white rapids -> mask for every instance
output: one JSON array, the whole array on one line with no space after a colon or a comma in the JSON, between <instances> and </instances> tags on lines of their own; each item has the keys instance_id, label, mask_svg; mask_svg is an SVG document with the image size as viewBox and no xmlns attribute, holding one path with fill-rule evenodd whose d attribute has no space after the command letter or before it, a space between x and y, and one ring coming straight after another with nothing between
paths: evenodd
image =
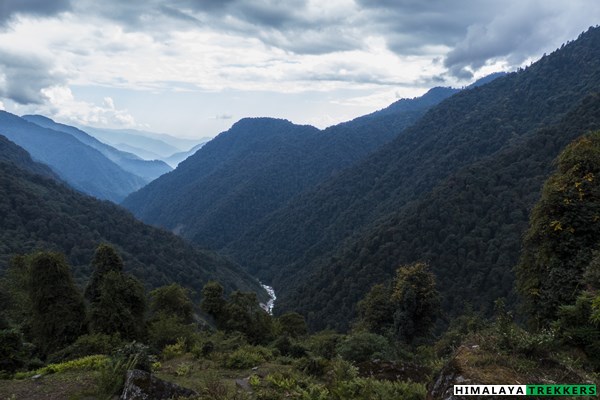
<instances>
[{"instance_id":1,"label":"white rapids","mask_svg":"<svg viewBox=\"0 0 600 400\"><path fill-rule=\"evenodd\" d=\"M274 314L273 313L273 310L276 298L276 296L275 292L273 288L267 285L260 283L261 286L265 289L268 294L270 298L266 304L260 302L260 306L270 315Z\"/></svg>"}]
</instances>

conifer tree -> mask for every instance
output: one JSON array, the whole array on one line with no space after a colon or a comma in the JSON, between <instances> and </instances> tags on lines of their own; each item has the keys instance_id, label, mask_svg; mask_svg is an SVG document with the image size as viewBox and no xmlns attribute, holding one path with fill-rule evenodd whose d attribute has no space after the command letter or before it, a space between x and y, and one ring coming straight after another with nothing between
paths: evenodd
<instances>
[{"instance_id":1,"label":"conifer tree","mask_svg":"<svg viewBox=\"0 0 600 400\"><path fill-rule=\"evenodd\" d=\"M58 253L43 252L33 255L29 262L29 277L28 284L32 310L32 333L34 337L34 341L39 347L43 354L47 355L62 348L75 341L79 336L85 332L85 306L83 297L74 283L68 266L63 255Z\"/></svg>"},{"instance_id":2,"label":"conifer tree","mask_svg":"<svg viewBox=\"0 0 600 400\"><path fill-rule=\"evenodd\" d=\"M90 303L89 323L92 333L118 334L125 339L141 339L145 333L145 325L144 321L146 306L145 292L142 284L135 278L124 273L122 259L113 247L107 244L100 244L97 249L92 262L94 269L89 283L86 289L86 296Z\"/></svg>"},{"instance_id":3,"label":"conifer tree","mask_svg":"<svg viewBox=\"0 0 600 400\"><path fill-rule=\"evenodd\" d=\"M102 282L104 275L111 271L122 272L123 270L123 262L121 257L111 245L102 242L97 248L91 263L93 272L88 285L85 290L85 298L89 301L94 301L99 295L99 288Z\"/></svg>"}]
</instances>

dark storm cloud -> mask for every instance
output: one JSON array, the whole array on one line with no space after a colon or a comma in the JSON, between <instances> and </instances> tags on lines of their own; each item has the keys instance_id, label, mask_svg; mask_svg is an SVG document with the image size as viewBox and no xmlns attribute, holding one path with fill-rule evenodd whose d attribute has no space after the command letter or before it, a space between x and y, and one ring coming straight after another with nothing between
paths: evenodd
<instances>
[{"instance_id":1,"label":"dark storm cloud","mask_svg":"<svg viewBox=\"0 0 600 400\"><path fill-rule=\"evenodd\" d=\"M0 25L4 25L8 21L17 14L39 16L50 16L62 12L69 11L71 8L70 0L0 0Z\"/></svg>"},{"instance_id":2,"label":"dark storm cloud","mask_svg":"<svg viewBox=\"0 0 600 400\"><path fill-rule=\"evenodd\" d=\"M6 51L0 49L0 97L10 99L19 104L41 104L46 100L41 91L42 89L61 84L65 82L65 77L58 73L52 72L52 66L46 61L38 57L31 55L25 55L17 54Z\"/></svg>"},{"instance_id":3,"label":"dark storm cloud","mask_svg":"<svg viewBox=\"0 0 600 400\"><path fill-rule=\"evenodd\" d=\"M355 28L347 26L343 16L326 16L310 14L307 0L288 0L284 2L275 0L176 0L169 2L168 6L157 0L132 0L125 2L121 0L106 0L99 2L88 0L80 0L76 5L79 13L85 13L109 19L121 24L126 30L142 30L155 36L160 36L173 29L192 28L207 28L223 32L257 38L267 45L275 47L298 54L321 54L361 48L362 44L361 39L349 33Z\"/></svg>"}]
</instances>

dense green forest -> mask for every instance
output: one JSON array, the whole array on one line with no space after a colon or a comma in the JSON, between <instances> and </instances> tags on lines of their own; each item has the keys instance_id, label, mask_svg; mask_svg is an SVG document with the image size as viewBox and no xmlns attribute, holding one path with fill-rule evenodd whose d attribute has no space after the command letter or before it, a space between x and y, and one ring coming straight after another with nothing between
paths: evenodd
<instances>
[{"instance_id":1,"label":"dense green forest","mask_svg":"<svg viewBox=\"0 0 600 400\"><path fill-rule=\"evenodd\" d=\"M163 176L127 198L122 204L145 222L159 225L175 231L199 245L216 249L221 248L237 238L264 216L284 205L289 199L339 172L393 138L406 127L413 123L429 108L458 91L450 88L435 88L420 98L400 100L383 110L321 131L311 126L298 126L286 121L266 118L244 119L238 122L229 130L221 134L180 165L177 170Z\"/></svg>"},{"instance_id":2,"label":"dense green forest","mask_svg":"<svg viewBox=\"0 0 600 400\"><path fill-rule=\"evenodd\" d=\"M107 201L101 201L81 194L67 187L56 179L48 178L48 169L32 161L25 151L3 137L0 146L0 270L5 270L12 256L42 249L59 251L65 254L74 268L74 274L77 282L84 281L90 274L89 261L97 245L104 242L116 245L126 261L127 271L141 279L151 288L174 282L178 282L198 292L209 279L219 279L229 292L238 288L264 293L257 281L226 259L212 252L199 250L171 233L143 224L123 209ZM47 176L35 174L42 172Z\"/></svg>"},{"instance_id":3,"label":"dense green forest","mask_svg":"<svg viewBox=\"0 0 600 400\"><path fill-rule=\"evenodd\" d=\"M542 181L550 172L552 162L562 147L575 136L597 127L597 108L594 93L600 91L600 28L592 28L577 39L525 69L497 79L483 86L463 91L442 102L391 143L313 190L300 195L253 227L242 237L228 246L228 250L253 274L272 284L278 292L278 310L296 309L305 315L311 328L333 327L346 329L355 311L354 304L372 284L388 279L399 264L423 260L430 262L432 268L444 283L441 287L444 309L451 314L460 313L466 301L488 312L497 296L509 297L509 305L513 305L511 268L518 256L529 208L539 195Z\"/></svg>"}]
</instances>

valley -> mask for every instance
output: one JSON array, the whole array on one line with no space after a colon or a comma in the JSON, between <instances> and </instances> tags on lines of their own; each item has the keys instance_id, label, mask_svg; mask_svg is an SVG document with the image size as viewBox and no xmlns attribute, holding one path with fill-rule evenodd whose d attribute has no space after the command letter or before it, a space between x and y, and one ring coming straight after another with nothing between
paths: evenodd
<instances>
[{"instance_id":1,"label":"valley","mask_svg":"<svg viewBox=\"0 0 600 400\"><path fill-rule=\"evenodd\" d=\"M454 384L572 384L593 386L600 383L600 132L600 27L593 27L527 66L510 73L494 73L459 89L435 86L420 96L401 99L378 111L322 129L280 118L246 116L212 139L189 139L135 129L112 129L60 123L39 114L0 113L0 398L125 398L136 375L182 385L154 398L249 399L450 399Z\"/></svg>"}]
</instances>

